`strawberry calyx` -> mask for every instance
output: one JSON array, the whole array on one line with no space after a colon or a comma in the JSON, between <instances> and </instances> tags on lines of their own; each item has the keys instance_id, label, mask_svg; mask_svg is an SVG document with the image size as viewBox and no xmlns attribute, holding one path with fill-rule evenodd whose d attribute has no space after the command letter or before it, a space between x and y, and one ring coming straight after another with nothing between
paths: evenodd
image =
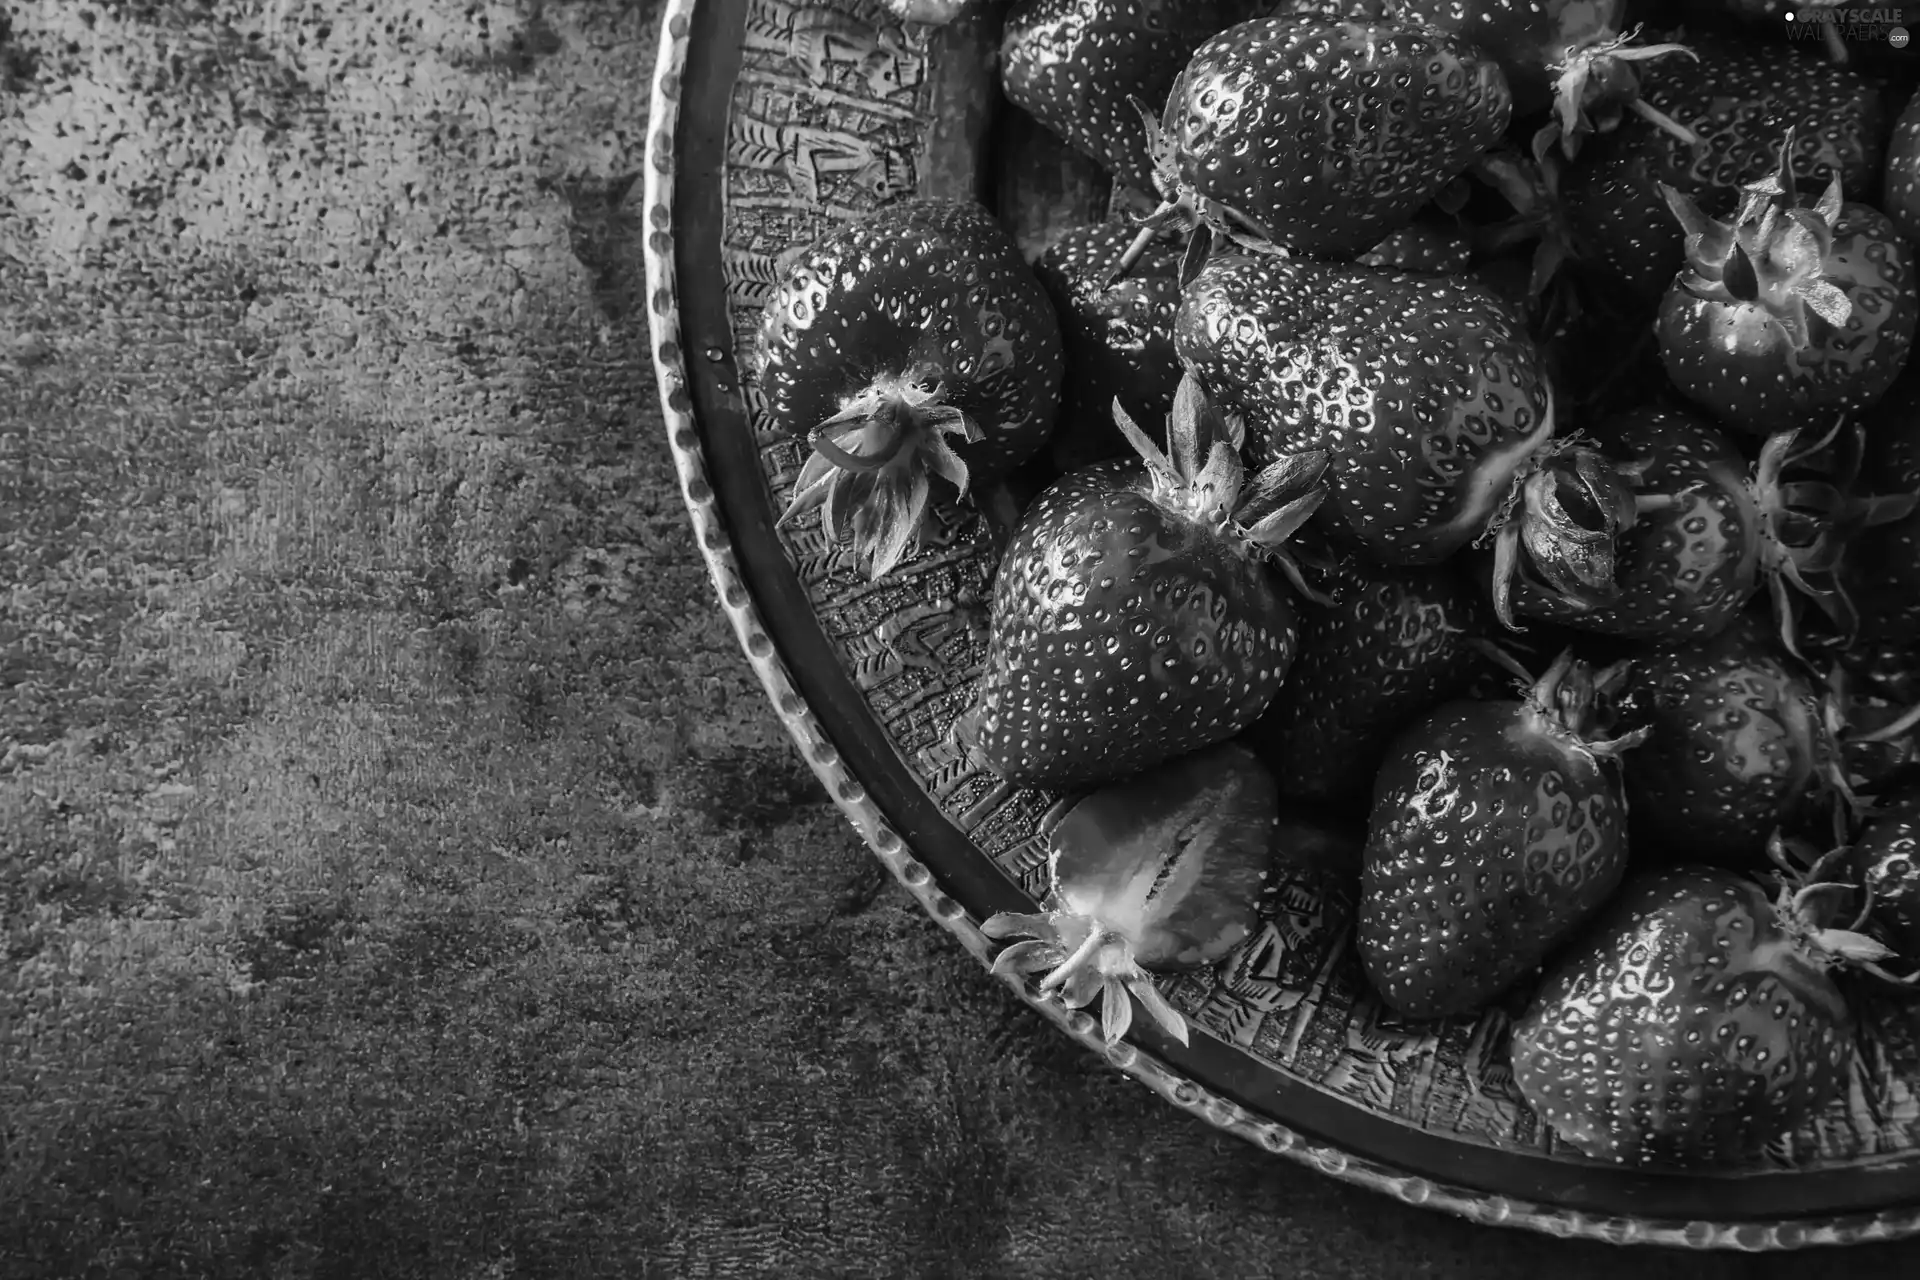
<instances>
[{"instance_id":1,"label":"strawberry calyx","mask_svg":"<svg viewBox=\"0 0 1920 1280\"><path fill-rule=\"evenodd\" d=\"M1591 664L1576 658L1571 647L1559 655L1547 671L1525 694L1524 701L1530 723L1543 733L1569 740L1573 746L1599 759L1614 760L1646 740L1653 730L1644 726L1619 736L1605 736L1607 722L1631 671L1631 663L1624 660L1596 670Z\"/></svg>"},{"instance_id":2,"label":"strawberry calyx","mask_svg":"<svg viewBox=\"0 0 1920 1280\"><path fill-rule=\"evenodd\" d=\"M1622 35L1603 28L1589 40L1569 48L1555 68L1555 88L1551 119L1537 131L1531 143L1535 157L1542 157L1557 145L1568 160L1575 158L1585 137L1615 130L1628 110L1690 146L1700 145L1699 135L1643 100L1634 64L1678 53L1698 59L1692 49L1677 43L1637 45L1641 30L1639 26Z\"/></svg>"},{"instance_id":3,"label":"strawberry calyx","mask_svg":"<svg viewBox=\"0 0 1920 1280\"><path fill-rule=\"evenodd\" d=\"M1140 230L1109 272L1105 283L1110 288L1125 278L1157 236L1173 230L1188 237L1178 279L1183 288L1192 282L1208 260L1215 238L1228 240L1248 252L1287 257L1271 232L1252 217L1224 203L1198 194L1180 179L1171 139L1153 110L1136 96L1131 100L1143 123L1159 206L1139 219Z\"/></svg>"},{"instance_id":4,"label":"strawberry calyx","mask_svg":"<svg viewBox=\"0 0 1920 1280\"><path fill-rule=\"evenodd\" d=\"M1512 609L1512 582L1524 572L1532 584L1583 611L1605 607L1622 595L1615 578L1619 537L1644 513L1671 505L1677 496L1641 493L1638 487L1652 460L1618 464L1574 436L1548 443L1516 479L1505 503L1480 541L1492 540L1494 546L1493 601L1497 618L1509 629L1520 630Z\"/></svg>"},{"instance_id":5,"label":"strawberry calyx","mask_svg":"<svg viewBox=\"0 0 1920 1280\"><path fill-rule=\"evenodd\" d=\"M1631 661L1624 660L1597 670L1589 663L1577 658L1572 647L1561 651L1543 676L1534 677L1515 655L1500 645L1476 640L1469 645L1516 676L1526 728L1542 736L1556 739L1595 758L1613 760L1645 741L1653 729L1645 726L1614 737L1606 736L1619 695L1631 674Z\"/></svg>"},{"instance_id":6,"label":"strawberry calyx","mask_svg":"<svg viewBox=\"0 0 1920 1280\"><path fill-rule=\"evenodd\" d=\"M1183 1045L1190 1042L1186 1019L1161 996L1151 975L1136 962L1132 944L1122 932L1103 925L1096 916L1058 907L1039 913L999 913L982 922L981 929L990 939L1025 938L1002 949L992 964L992 972L1002 976L1042 974L1039 986L1042 995L1057 992L1068 1008L1081 1008L1102 997L1102 1037L1108 1045L1116 1043L1131 1029L1133 1014L1130 994L1164 1031Z\"/></svg>"},{"instance_id":7,"label":"strawberry calyx","mask_svg":"<svg viewBox=\"0 0 1920 1280\"><path fill-rule=\"evenodd\" d=\"M1802 657L1799 620L1802 602L1813 601L1844 638L1857 630L1857 615L1839 571L1848 544L1867 528L1904 518L1920 505L1920 493L1861 497L1854 491L1861 454L1861 429L1841 419L1824 435L1804 444L1805 431L1780 431L1767 438L1745 487L1761 522L1758 549L1761 571L1766 578L1783 644L1795 657Z\"/></svg>"},{"instance_id":8,"label":"strawberry calyx","mask_svg":"<svg viewBox=\"0 0 1920 1280\"><path fill-rule=\"evenodd\" d=\"M1768 855L1777 868L1772 874L1779 887L1772 909L1782 930L1813 963L1827 969L1840 968L1862 972L1900 989L1920 989L1920 958L1902 956L1868 932L1875 903L1871 891L1850 870L1853 850L1844 841L1822 854L1809 843L1776 831L1768 842ZM1899 971L1888 967L1889 960L1899 965Z\"/></svg>"},{"instance_id":9,"label":"strawberry calyx","mask_svg":"<svg viewBox=\"0 0 1920 1280\"><path fill-rule=\"evenodd\" d=\"M1560 163L1553 155L1543 153L1530 160L1511 148L1501 146L1482 155L1468 170L1474 177L1500 194L1514 210L1514 217L1477 231L1475 249L1485 256L1497 256L1531 240L1535 245L1530 264L1529 297L1540 297L1565 262L1578 256L1573 247L1574 239L1560 196Z\"/></svg>"},{"instance_id":10,"label":"strawberry calyx","mask_svg":"<svg viewBox=\"0 0 1920 1280\"><path fill-rule=\"evenodd\" d=\"M944 388L932 371L882 376L843 402L840 410L809 433L813 452L801 469L792 497L777 522L783 526L818 508L825 534L836 542L849 535L857 554L868 561L870 576L877 580L897 565L919 536L929 511L932 477L938 475L966 497L969 485L969 466L948 441L950 437L977 444L985 434L962 410L943 401Z\"/></svg>"},{"instance_id":11,"label":"strawberry calyx","mask_svg":"<svg viewBox=\"0 0 1920 1280\"><path fill-rule=\"evenodd\" d=\"M1328 598L1308 585L1298 562L1285 545L1323 503L1327 491L1320 481L1329 459L1326 450L1311 450L1281 457L1249 477L1240 454L1244 430L1236 419L1225 418L1211 405L1196 375L1189 369L1176 389L1164 452L1128 415L1116 396L1113 408L1114 422L1148 468L1152 500L1169 514L1202 526L1240 556L1266 560L1278 568L1301 595L1324 605Z\"/></svg>"},{"instance_id":12,"label":"strawberry calyx","mask_svg":"<svg viewBox=\"0 0 1920 1280\"><path fill-rule=\"evenodd\" d=\"M1830 270L1834 231L1845 205L1837 172L1812 206L1800 205L1791 166L1793 129L1785 131L1775 172L1744 186L1734 215L1724 220L1707 216L1692 197L1661 183L1662 196L1686 233L1686 263L1676 285L1701 300L1756 306L1774 321L1794 351L1805 350L1813 341L1815 319L1835 328L1845 324L1851 313L1851 299L1834 281Z\"/></svg>"},{"instance_id":13,"label":"strawberry calyx","mask_svg":"<svg viewBox=\"0 0 1920 1280\"><path fill-rule=\"evenodd\" d=\"M1825 784L1843 802L1834 809L1836 841L1844 842L1854 823L1870 815L1874 805L1872 791L1920 753L1916 730L1920 728L1920 703L1905 707L1857 687L1845 665L1834 661L1824 678L1820 713L1828 735L1836 745L1835 762Z\"/></svg>"}]
</instances>

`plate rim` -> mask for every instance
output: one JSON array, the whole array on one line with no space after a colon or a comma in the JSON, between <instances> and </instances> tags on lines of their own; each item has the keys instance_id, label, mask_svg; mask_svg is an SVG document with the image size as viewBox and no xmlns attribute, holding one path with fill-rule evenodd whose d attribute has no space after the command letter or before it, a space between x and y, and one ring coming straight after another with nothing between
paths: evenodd
<instances>
[{"instance_id":1,"label":"plate rim","mask_svg":"<svg viewBox=\"0 0 1920 1280\"><path fill-rule=\"evenodd\" d=\"M985 968L999 948L915 855L845 760L802 693L747 583L707 461L706 436L696 415L677 287L680 246L674 215L681 88L697 11L716 0L665 0L651 85L643 174L644 256L649 345L666 437L694 537L722 610L785 730L845 817L902 887ZM999 981L1055 1028L1188 1114L1311 1169L1402 1201L1485 1224L1527 1229L1564 1238L1750 1252L1902 1239L1920 1235L1920 1203L1887 1210L1766 1220L1660 1218L1591 1212L1546 1201L1518 1198L1408 1172L1308 1136L1211 1090L1135 1043L1103 1044L1094 1015L1035 994L1023 978L1002 974ZM1354 1105L1329 1097L1330 1106Z\"/></svg>"}]
</instances>

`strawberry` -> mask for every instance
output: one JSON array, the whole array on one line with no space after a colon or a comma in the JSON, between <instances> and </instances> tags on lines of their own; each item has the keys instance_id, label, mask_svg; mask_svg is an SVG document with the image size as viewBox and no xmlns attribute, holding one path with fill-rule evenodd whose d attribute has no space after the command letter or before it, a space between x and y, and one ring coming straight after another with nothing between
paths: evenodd
<instances>
[{"instance_id":1,"label":"strawberry","mask_svg":"<svg viewBox=\"0 0 1920 1280\"><path fill-rule=\"evenodd\" d=\"M1063 367L1061 337L1051 305L1008 233L983 208L962 201L904 200L833 228L794 255L765 308L757 353L767 418L773 429L809 439L815 451L803 466L782 524L818 508L828 536L841 537L842 520L851 519L851 538L876 579L890 570L917 540L936 475L962 493L1015 467L1042 447L1055 424Z\"/></svg>"},{"instance_id":2,"label":"strawberry","mask_svg":"<svg viewBox=\"0 0 1920 1280\"><path fill-rule=\"evenodd\" d=\"M1008 104L995 112L987 150L994 160L990 177L996 214L1013 235L1026 261L1032 264L1068 230L1098 222L1111 216L1115 193L1111 179L1096 162L1084 156L1021 109Z\"/></svg>"},{"instance_id":3,"label":"strawberry","mask_svg":"<svg viewBox=\"0 0 1920 1280\"><path fill-rule=\"evenodd\" d=\"M1845 666L1835 663L1824 673L1828 708L1850 786L1870 811L1877 796L1902 787L1909 776L1920 770L1920 699L1910 688L1901 696L1889 696L1889 691L1856 678ZM1920 960L1920 948L1909 953ZM1856 815L1842 812L1842 818Z\"/></svg>"},{"instance_id":4,"label":"strawberry","mask_svg":"<svg viewBox=\"0 0 1920 1280\"><path fill-rule=\"evenodd\" d=\"M1458 274L1467 270L1470 264L1472 249L1470 238L1460 229L1435 223L1415 221L1393 231L1356 260L1357 264L1370 267L1438 275Z\"/></svg>"},{"instance_id":5,"label":"strawberry","mask_svg":"<svg viewBox=\"0 0 1920 1280\"><path fill-rule=\"evenodd\" d=\"M1319 506L1324 455L1311 452L1279 459L1248 481L1227 428L1192 378L1177 390L1165 454L1123 412L1114 417L1140 457L1095 463L1055 482L1024 513L1002 555L994 587L985 675L959 735L994 773L1013 783L1068 788L1103 783L1231 737L1259 715L1286 677L1297 643L1296 614L1268 559L1299 580L1282 544Z\"/></svg>"},{"instance_id":6,"label":"strawberry","mask_svg":"<svg viewBox=\"0 0 1920 1280\"><path fill-rule=\"evenodd\" d=\"M1021 0L1007 13L1001 43L1001 80L1006 97L1086 155L1101 163L1118 180L1147 192L1153 189L1152 161L1133 98L1158 109L1190 55L1208 38L1238 20L1246 0Z\"/></svg>"},{"instance_id":7,"label":"strawberry","mask_svg":"<svg viewBox=\"0 0 1920 1280\"><path fill-rule=\"evenodd\" d=\"M1330 453L1325 519L1342 536L1388 564L1437 564L1480 536L1554 428L1550 389L1540 374L1533 346L1510 308L1477 281L1251 255L1229 255L1212 259L1189 286L1175 321L1176 346L1225 411L1244 418L1249 454L1260 461L1303 449L1326 448Z\"/></svg>"},{"instance_id":8,"label":"strawberry","mask_svg":"<svg viewBox=\"0 0 1920 1280\"><path fill-rule=\"evenodd\" d=\"M1662 190L1686 233L1686 264L1661 303L1657 327L1664 361L1676 388L1732 427L1762 434L1830 421L1839 413L1865 408L1883 396L1907 361L1920 311L1912 249L1883 214L1864 205L1844 202L1837 174L1811 206L1798 200L1792 170L1792 130L1787 131L1775 172L1742 188L1740 207L1726 222L1706 216L1692 199L1668 187Z\"/></svg>"},{"instance_id":9,"label":"strawberry","mask_svg":"<svg viewBox=\"0 0 1920 1280\"><path fill-rule=\"evenodd\" d=\"M1770 835L1824 798L1845 800L1850 794L1826 692L1778 647L1763 622L1747 614L1711 640L1640 651L1617 704L1618 722L1623 729L1649 731L1648 743L1624 763L1637 845L1667 850L1693 860L1749 864L1763 856Z\"/></svg>"},{"instance_id":10,"label":"strawberry","mask_svg":"<svg viewBox=\"0 0 1920 1280\"><path fill-rule=\"evenodd\" d=\"M1034 270L1052 300L1060 321L1068 361L1063 423L1051 446L1056 466L1067 472L1087 462L1131 452L1114 424L1110 406L1116 398L1134 421L1163 432L1182 373L1172 336L1172 320L1180 300L1178 245L1169 237L1158 239L1126 279L1109 284L1109 272L1135 236L1133 226L1115 220L1066 231L1039 259Z\"/></svg>"},{"instance_id":11,"label":"strawberry","mask_svg":"<svg viewBox=\"0 0 1920 1280\"><path fill-rule=\"evenodd\" d=\"M1837 965L1881 957L1886 950L1870 938L1825 922L1819 894L1832 886L1785 887L1774 901L1758 881L1736 872L1699 865L1640 873L1553 965L1510 1034L1515 1086L1559 1138L1589 1157L1643 1167L1732 1163L1756 1157L1769 1142L1806 1122L1845 1096L1855 1049L1852 1014L1832 971Z\"/></svg>"},{"instance_id":12,"label":"strawberry","mask_svg":"<svg viewBox=\"0 0 1920 1280\"><path fill-rule=\"evenodd\" d=\"M1394 735L1410 721L1462 692L1482 660L1469 642L1484 631L1479 602L1448 567L1384 569L1353 560L1340 566L1322 588L1332 597L1330 605L1304 612L1299 651L1289 679L1244 737L1273 768L1284 795L1341 810L1364 813L1380 763Z\"/></svg>"},{"instance_id":13,"label":"strawberry","mask_svg":"<svg viewBox=\"0 0 1920 1280\"><path fill-rule=\"evenodd\" d=\"M1560 193L1569 223L1584 257L1617 288L1648 304L1657 300L1684 264L1684 235L1668 211L1661 183L1695 199L1706 213L1720 215L1735 206L1739 185L1759 179L1774 168L1780 136L1790 127L1796 135L1793 169L1797 182L1816 190L1837 172L1847 199L1864 199L1879 189L1884 107L1877 89L1860 75L1825 62L1817 52L1794 47L1704 38L1688 42L1698 58L1668 58L1645 66L1641 97L1700 141L1696 145L1637 115L1624 118L1616 130L1593 138L1563 177Z\"/></svg>"},{"instance_id":14,"label":"strawberry","mask_svg":"<svg viewBox=\"0 0 1920 1280\"><path fill-rule=\"evenodd\" d=\"M1134 1018L1129 992L1162 1030L1183 1044L1189 1040L1186 1021L1159 993L1149 973L1195 969L1216 963L1250 934L1259 917L1258 900L1275 862L1279 804L1273 777L1250 751L1230 742L1187 755L1096 791L1073 806L1049 834L1048 891L1040 913L998 913L981 924L991 938L1025 937L999 953L992 968L999 974L1041 973L1040 991L1058 991L1068 1007L1081 1008L1101 996L1104 1039L1111 1045L1126 1035Z\"/></svg>"},{"instance_id":15,"label":"strawberry","mask_svg":"<svg viewBox=\"0 0 1920 1280\"><path fill-rule=\"evenodd\" d=\"M1562 264L1574 256L1572 240L1558 192L1562 163L1549 153L1532 160L1511 146L1501 145L1480 156L1469 173L1501 197L1513 212L1510 218L1478 228L1474 245L1481 258L1474 269L1503 295L1527 307L1545 298L1549 282L1556 280ZM1528 241L1535 242L1530 261L1523 266L1507 253Z\"/></svg>"},{"instance_id":16,"label":"strawberry","mask_svg":"<svg viewBox=\"0 0 1920 1280\"><path fill-rule=\"evenodd\" d=\"M1384 1002L1407 1017L1434 1018L1469 1012L1488 1004L1534 967L1613 893L1627 869L1626 814L1613 760L1646 736L1644 730L1608 740L1597 733L1596 698L1625 677L1621 666L1594 673L1568 650L1520 700L1451 702L1398 735L1378 776L1363 863L1358 945L1367 976Z\"/></svg>"},{"instance_id":17,"label":"strawberry","mask_svg":"<svg viewBox=\"0 0 1920 1280\"><path fill-rule=\"evenodd\" d=\"M1902 236L1910 243L1920 243L1920 94L1915 94L1900 113L1887 148L1883 189L1879 208L1891 218Z\"/></svg>"},{"instance_id":18,"label":"strawberry","mask_svg":"<svg viewBox=\"0 0 1920 1280\"><path fill-rule=\"evenodd\" d=\"M1640 101L1633 64L1685 51L1679 44L1639 45L1620 35L1625 0L1404 0L1399 0L1396 9L1399 20L1421 22L1452 32L1476 44L1499 61L1512 91L1515 115L1523 118L1552 110L1553 118L1536 144L1541 149L1557 141L1572 155L1585 135L1616 127L1624 110L1653 111Z\"/></svg>"},{"instance_id":19,"label":"strawberry","mask_svg":"<svg viewBox=\"0 0 1920 1280\"><path fill-rule=\"evenodd\" d=\"M1787 482L1789 467L1801 461L1793 432L1772 437L1752 466L1724 435L1684 408L1649 406L1610 418L1590 432L1587 446L1555 453L1522 484L1516 508L1498 528L1491 572L1495 613L1511 627L1516 615L1558 623L1577 630L1632 639L1675 641L1713 636L1729 625L1763 586L1769 589L1788 645L1798 647L1790 588L1842 613L1845 597L1820 574L1837 561L1834 518L1852 507L1824 485Z\"/></svg>"},{"instance_id":20,"label":"strawberry","mask_svg":"<svg viewBox=\"0 0 1920 1280\"><path fill-rule=\"evenodd\" d=\"M1871 656L1878 655L1880 668L1920 668L1920 514L1910 509L1901 515L1897 507L1920 491L1920 365L1914 365L1899 379L1882 402L1864 417L1865 455L1859 487L1868 500L1893 505L1893 518L1863 532L1850 549L1842 572L1860 617L1857 645L1846 659L1858 668Z\"/></svg>"},{"instance_id":21,"label":"strawberry","mask_svg":"<svg viewBox=\"0 0 1920 1280\"><path fill-rule=\"evenodd\" d=\"M1920 959L1920 787L1911 787L1878 803L1848 853L1849 862L1870 900L1865 930L1909 963Z\"/></svg>"},{"instance_id":22,"label":"strawberry","mask_svg":"<svg viewBox=\"0 0 1920 1280\"><path fill-rule=\"evenodd\" d=\"M1192 261L1197 263L1216 235L1305 255L1351 259L1406 222L1503 133L1511 115L1511 97L1498 65L1465 40L1427 26L1275 16L1238 23L1202 44L1175 81L1157 125L1147 120L1157 188L1165 201L1148 224L1197 227Z\"/></svg>"}]
</instances>

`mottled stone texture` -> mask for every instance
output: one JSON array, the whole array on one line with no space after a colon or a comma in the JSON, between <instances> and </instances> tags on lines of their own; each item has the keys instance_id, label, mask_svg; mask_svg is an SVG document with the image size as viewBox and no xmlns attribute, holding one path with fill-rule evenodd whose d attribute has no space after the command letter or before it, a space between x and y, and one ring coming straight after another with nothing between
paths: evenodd
<instances>
[{"instance_id":1,"label":"mottled stone texture","mask_svg":"<svg viewBox=\"0 0 1920 1280\"><path fill-rule=\"evenodd\" d=\"M636 187L657 4L409 0L0 0L0 1183L0 1276L37 1277L1135 1276L1612 1274L1621 1254L1472 1227L1353 1191L1221 1137L1063 1045L889 887L784 740L711 600L662 444L642 327ZM1869 1250L1778 1264L1636 1255L1645 1276L1886 1275L1920 1253Z\"/></svg>"}]
</instances>

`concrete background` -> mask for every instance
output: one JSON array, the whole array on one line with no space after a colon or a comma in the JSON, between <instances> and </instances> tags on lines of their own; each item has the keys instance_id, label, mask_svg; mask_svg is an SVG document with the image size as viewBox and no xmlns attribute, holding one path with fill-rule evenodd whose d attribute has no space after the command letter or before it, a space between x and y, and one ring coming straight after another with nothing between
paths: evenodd
<instances>
[{"instance_id":1,"label":"concrete background","mask_svg":"<svg viewBox=\"0 0 1920 1280\"><path fill-rule=\"evenodd\" d=\"M887 883L787 745L710 597L662 443L644 340L636 189L658 4L599 0L0 0L0 1149L0 1276L37 1277L1370 1276L1856 1277L1914 1273L1920 1247L1761 1260L1618 1251L1474 1227L1343 1187L1217 1135L1071 1048L1009 999Z\"/></svg>"}]
</instances>

